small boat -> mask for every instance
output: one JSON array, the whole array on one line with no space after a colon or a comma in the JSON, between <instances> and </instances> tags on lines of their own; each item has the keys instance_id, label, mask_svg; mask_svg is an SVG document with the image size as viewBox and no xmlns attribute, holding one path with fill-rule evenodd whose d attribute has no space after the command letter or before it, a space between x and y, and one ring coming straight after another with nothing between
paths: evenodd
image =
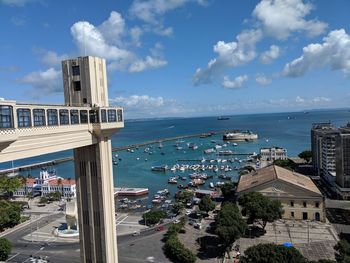
<instances>
[{"instance_id":1,"label":"small boat","mask_svg":"<svg viewBox=\"0 0 350 263\"><path fill-rule=\"evenodd\" d=\"M234 146L238 146L238 144L234 142L234 143L231 144Z\"/></svg>"},{"instance_id":2,"label":"small boat","mask_svg":"<svg viewBox=\"0 0 350 263\"><path fill-rule=\"evenodd\" d=\"M152 203L156 204L160 204L162 202L161 199L154 199L153 198Z\"/></svg>"},{"instance_id":3,"label":"small boat","mask_svg":"<svg viewBox=\"0 0 350 263\"><path fill-rule=\"evenodd\" d=\"M219 120L228 120L231 118L224 116L220 116L216 119Z\"/></svg>"},{"instance_id":4,"label":"small boat","mask_svg":"<svg viewBox=\"0 0 350 263\"><path fill-rule=\"evenodd\" d=\"M167 170L168 170L168 166L166 165L164 166L153 166L151 169L151 171L164 172Z\"/></svg>"},{"instance_id":5,"label":"small boat","mask_svg":"<svg viewBox=\"0 0 350 263\"><path fill-rule=\"evenodd\" d=\"M219 151L219 153L218 154L222 156L228 155L232 155L234 153L230 150L225 150L223 151Z\"/></svg>"},{"instance_id":6,"label":"small boat","mask_svg":"<svg viewBox=\"0 0 350 263\"><path fill-rule=\"evenodd\" d=\"M117 154L115 154L115 158L118 158L120 156Z\"/></svg>"},{"instance_id":7,"label":"small boat","mask_svg":"<svg viewBox=\"0 0 350 263\"><path fill-rule=\"evenodd\" d=\"M187 177L181 177L181 180L186 181L187 179Z\"/></svg>"},{"instance_id":8,"label":"small boat","mask_svg":"<svg viewBox=\"0 0 350 263\"><path fill-rule=\"evenodd\" d=\"M209 186L210 188L214 188L215 187L213 182L210 182Z\"/></svg>"},{"instance_id":9,"label":"small boat","mask_svg":"<svg viewBox=\"0 0 350 263\"><path fill-rule=\"evenodd\" d=\"M163 146L161 142L160 142L158 147L159 149L163 148Z\"/></svg>"},{"instance_id":10,"label":"small boat","mask_svg":"<svg viewBox=\"0 0 350 263\"><path fill-rule=\"evenodd\" d=\"M206 154L210 154L215 152L216 151L212 148L204 150L205 155Z\"/></svg>"},{"instance_id":11,"label":"small boat","mask_svg":"<svg viewBox=\"0 0 350 263\"><path fill-rule=\"evenodd\" d=\"M168 181L169 184L177 184L177 179L175 177L171 177Z\"/></svg>"}]
</instances>

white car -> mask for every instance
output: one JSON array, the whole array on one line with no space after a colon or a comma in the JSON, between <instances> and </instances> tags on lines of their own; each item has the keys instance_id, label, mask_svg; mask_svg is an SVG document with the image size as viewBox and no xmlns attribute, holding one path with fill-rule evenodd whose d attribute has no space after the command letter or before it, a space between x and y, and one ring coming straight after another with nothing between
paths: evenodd
<instances>
[{"instance_id":1,"label":"white car","mask_svg":"<svg viewBox=\"0 0 350 263\"><path fill-rule=\"evenodd\" d=\"M175 224L181 223L180 222L180 220L177 219L172 222Z\"/></svg>"},{"instance_id":2,"label":"white car","mask_svg":"<svg viewBox=\"0 0 350 263\"><path fill-rule=\"evenodd\" d=\"M187 215L190 215L192 212L192 210L188 210L184 213Z\"/></svg>"}]
</instances>

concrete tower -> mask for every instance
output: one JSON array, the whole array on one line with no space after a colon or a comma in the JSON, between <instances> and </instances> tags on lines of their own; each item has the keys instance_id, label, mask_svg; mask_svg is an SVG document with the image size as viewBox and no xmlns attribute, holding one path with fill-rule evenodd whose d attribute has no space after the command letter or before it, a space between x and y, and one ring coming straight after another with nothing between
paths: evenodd
<instances>
[{"instance_id":1,"label":"concrete tower","mask_svg":"<svg viewBox=\"0 0 350 263\"><path fill-rule=\"evenodd\" d=\"M115 213L113 183L112 153L110 135L114 132L107 129L105 129L94 135L97 140L95 144L74 149L75 171L77 183L77 192L81 256L82 262L105 262L114 263L118 261L116 234ZM89 106L98 108L109 107L106 72L106 64L104 59L89 56L74 59L62 61L62 69L63 75L65 104L68 106ZM94 122L91 117L95 115L90 115L90 122ZM96 115L96 119L104 117Z\"/></svg>"}]
</instances>

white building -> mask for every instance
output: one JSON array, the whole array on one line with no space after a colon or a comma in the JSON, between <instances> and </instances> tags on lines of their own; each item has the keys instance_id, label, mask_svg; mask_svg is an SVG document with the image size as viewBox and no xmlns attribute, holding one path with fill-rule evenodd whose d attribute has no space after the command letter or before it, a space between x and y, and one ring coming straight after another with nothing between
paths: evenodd
<instances>
[{"instance_id":1,"label":"white building","mask_svg":"<svg viewBox=\"0 0 350 263\"><path fill-rule=\"evenodd\" d=\"M66 179L56 176L55 172L50 172L44 169L40 173L39 178L28 178L26 181L26 185L21 188L17 189L17 190L14 194L15 196L22 197L26 196L27 194L31 192L40 194L42 196L46 196L51 193L60 192L62 197L76 197L76 183L74 179Z\"/></svg>"},{"instance_id":2,"label":"white building","mask_svg":"<svg viewBox=\"0 0 350 263\"><path fill-rule=\"evenodd\" d=\"M260 157L261 161L270 161L272 162L276 160L286 160L287 158L287 151L285 148L275 147L271 147L269 148L261 148L260 151Z\"/></svg>"}]
</instances>

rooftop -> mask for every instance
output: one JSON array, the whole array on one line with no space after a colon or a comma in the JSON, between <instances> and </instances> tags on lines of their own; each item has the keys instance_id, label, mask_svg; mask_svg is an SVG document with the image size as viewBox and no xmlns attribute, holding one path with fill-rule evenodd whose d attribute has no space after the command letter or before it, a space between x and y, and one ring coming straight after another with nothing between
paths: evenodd
<instances>
[{"instance_id":1,"label":"rooftop","mask_svg":"<svg viewBox=\"0 0 350 263\"><path fill-rule=\"evenodd\" d=\"M271 181L278 180L284 181L290 184L292 184L300 188L311 191L320 195L322 194L319 190L309 177L303 175L289 170L276 165L272 165L265 167L258 170L249 174L243 175L240 178L239 184L236 192L241 192L251 188Z\"/></svg>"}]
</instances>

